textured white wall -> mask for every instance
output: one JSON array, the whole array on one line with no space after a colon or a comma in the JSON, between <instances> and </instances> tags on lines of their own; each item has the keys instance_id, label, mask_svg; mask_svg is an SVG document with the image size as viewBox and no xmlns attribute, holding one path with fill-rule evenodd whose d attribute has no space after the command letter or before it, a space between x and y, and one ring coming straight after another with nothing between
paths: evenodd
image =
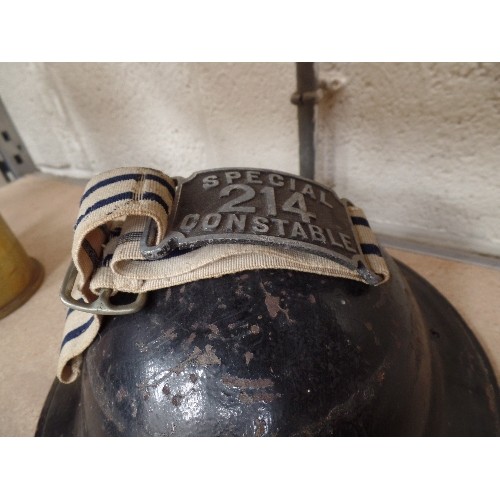
<instances>
[{"instance_id":1,"label":"textured white wall","mask_svg":"<svg viewBox=\"0 0 500 500\"><path fill-rule=\"evenodd\" d=\"M188 64L83 64L1 63L0 68L0 93L37 165L45 171L81 177L118 166L141 165L163 169L173 175L187 175L201 169L224 167L262 167L298 173L297 109L288 102L295 87L294 63ZM500 65L467 63L433 64L404 63L400 64L324 63L319 65L319 76L328 80L339 78L346 83L333 99L321 103L317 109L317 180L336 187L338 195L347 197L365 209L373 226L381 233L500 256Z\"/></svg>"},{"instance_id":2,"label":"textured white wall","mask_svg":"<svg viewBox=\"0 0 500 500\"><path fill-rule=\"evenodd\" d=\"M162 169L173 175L186 175L201 169L238 166L266 167L298 172L296 111L289 101L295 79L294 64L209 64L158 63L70 64L4 64L0 65L0 94L36 163L46 171L89 178L95 172L122 166L143 165Z\"/></svg>"},{"instance_id":3,"label":"textured white wall","mask_svg":"<svg viewBox=\"0 0 500 500\"><path fill-rule=\"evenodd\" d=\"M404 63L376 64L344 63L320 65L320 76L328 80L340 75L347 81L332 103L324 103L318 110L317 146L318 150L317 179L335 185L338 192L350 198L365 209L373 226L379 232L491 255L500 255L500 64L458 63Z\"/></svg>"}]
</instances>

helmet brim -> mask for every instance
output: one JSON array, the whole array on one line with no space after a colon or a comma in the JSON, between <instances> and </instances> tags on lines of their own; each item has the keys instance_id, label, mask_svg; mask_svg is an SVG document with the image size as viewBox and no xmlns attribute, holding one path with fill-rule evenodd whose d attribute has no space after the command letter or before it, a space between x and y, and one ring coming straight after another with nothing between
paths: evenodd
<instances>
[{"instance_id":1,"label":"helmet brim","mask_svg":"<svg viewBox=\"0 0 500 500\"><path fill-rule=\"evenodd\" d=\"M398 261L399 266L408 283L417 301L431 335L432 391L428 433L432 435L449 436L496 436L500 434L500 409L498 383L493 369L482 347L471 330L456 310L440 292L409 267Z\"/></svg>"}]
</instances>

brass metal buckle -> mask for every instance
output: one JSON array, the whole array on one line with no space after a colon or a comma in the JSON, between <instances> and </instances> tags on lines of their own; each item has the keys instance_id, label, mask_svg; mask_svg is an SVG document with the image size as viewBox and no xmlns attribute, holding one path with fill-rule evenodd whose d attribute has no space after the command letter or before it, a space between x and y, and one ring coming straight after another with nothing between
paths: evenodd
<instances>
[{"instance_id":1,"label":"brass metal buckle","mask_svg":"<svg viewBox=\"0 0 500 500\"><path fill-rule=\"evenodd\" d=\"M104 315L123 315L135 313L142 309L146 301L147 293L139 293L136 298L132 303L121 305L111 304L110 300L112 289L103 289L100 293L97 299L90 303L80 302L71 296L78 273L73 261L71 261L63 281L60 294L62 302L68 307L91 314Z\"/></svg>"}]
</instances>

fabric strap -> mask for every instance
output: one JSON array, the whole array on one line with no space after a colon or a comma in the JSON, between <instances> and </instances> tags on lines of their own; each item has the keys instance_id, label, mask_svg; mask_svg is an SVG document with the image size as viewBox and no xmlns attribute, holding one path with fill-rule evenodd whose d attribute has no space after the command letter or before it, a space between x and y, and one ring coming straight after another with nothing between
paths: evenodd
<instances>
[{"instance_id":1,"label":"fabric strap","mask_svg":"<svg viewBox=\"0 0 500 500\"><path fill-rule=\"evenodd\" d=\"M156 225L156 245L164 238L168 227L168 218L175 197L176 181L160 171L141 167L127 167L104 172L90 180L81 199L79 212L75 227L72 256L78 275L73 296L85 302L91 302L103 288L123 292L139 293L244 271L260 269L284 269L362 281L362 277L355 271L327 258L304 252L276 247L244 244L221 244L211 245L161 260L146 260L140 250L140 239L151 218ZM70 309L67 316L57 370L59 381L69 384L78 378L82 361L82 355L98 333L101 323L101 316ZM367 264L385 283L389 278L389 272L375 237L362 210L349 205L348 210Z\"/></svg>"}]
</instances>

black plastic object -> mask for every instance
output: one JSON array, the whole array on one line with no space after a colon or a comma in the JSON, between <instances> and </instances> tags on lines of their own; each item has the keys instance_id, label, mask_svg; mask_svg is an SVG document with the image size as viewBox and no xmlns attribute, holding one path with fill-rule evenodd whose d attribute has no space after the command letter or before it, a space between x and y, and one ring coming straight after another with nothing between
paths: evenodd
<instances>
[{"instance_id":1,"label":"black plastic object","mask_svg":"<svg viewBox=\"0 0 500 500\"><path fill-rule=\"evenodd\" d=\"M145 309L133 315L108 317L98 337L86 352L80 378L68 386L55 381L43 408L36 436L408 436L430 435L445 436L500 435L500 407L498 385L489 361L468 327L445 298L413 271L385 255L392 275L388 283L375 287L348 280L282 270L265 270L240 273L151 292Z\"/></svg>"}]
</instances>

